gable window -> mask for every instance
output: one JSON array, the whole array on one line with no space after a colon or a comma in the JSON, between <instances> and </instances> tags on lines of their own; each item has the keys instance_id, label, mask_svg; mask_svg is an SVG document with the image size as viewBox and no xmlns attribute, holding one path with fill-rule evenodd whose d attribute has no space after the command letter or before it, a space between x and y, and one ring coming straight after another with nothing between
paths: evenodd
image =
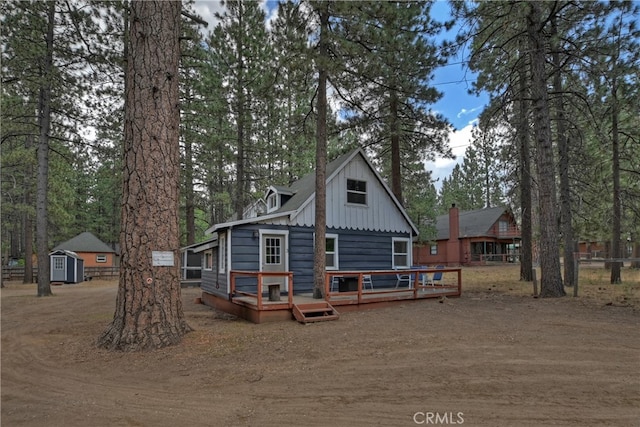
<instances>
[{"instance_id":1,"label":"gable window","mask_svg":"<svg viewBox=\"0 0 640 427\"><path fill-rule=\"evenodd\" d=\"M271 212L278 209L278 196L276 193L272 193L268 196L267 201L267 212Z\"/></svg>"},{"instance_id":2,"label":"gable window","mask_svg":"<svg viewBox=\"0 0 640 427\"><path fill-rule=\"evenodd\" d=\"M508 221L504 220L500 220L498 224L499 228L499 233L501 233L502 234L507 232L508 230L509 225Z\"/></svg>"},{"instance_id":3,"label":"gable window","mask_svg":"<svg viewBox=\"0 0 640 427\"><path fill-rule=\"evenodd\" d=\"M347 179L347 203L366 205L367 203L367 185L366 181L362 181L353 179Z\"/></svg>"},{"instance_id":4,"label":"gable window","mask_svg":"<svg viewBox=\"0 0 640 427\"><path fill-rule=\"evenodd\" d=\"M434 244L430 245L430 254L433 255L437 255L438 253L438 246L437 244Z\"/></svg>"},{"instance_id":5,"label":"gable window","mask_svg":"<svg viewBox=\"0 0 640 427\"><path fill-rule=\"evenodd\" d=\"M409 239L401 238L393 238L392 244L393 260L393 268L409 268L410 264L410 244Z\"/></svg>"},{"instance_id":6,"label":"gable window","mask_svg":"<svg viewBox=\"0 0 640 427\"><path fill-rule=\"evenodd\" d=\"M326 249L325 247L326 254L326 270L339 270L338 255L338 235L330 234L326 234Z\"/></svg>"},{"instance_id":7,"label":"gable window","mask_svg":"<svg viewBox=\"0 0 640 427\"><path fill-rule=\"evenodd\" d=\"M96 255L96 262L99 263L106 263L107 261L107 256L104 254L100 254Z\"/></svg>"},{"instance_id":8,"label":"gable window","mask_svg":"<svg viewBox=\"0 0 640 427\"><path fill-rule=\"evenodd\" d=\"M226 270L227 257L226 236L225 234L221 234L219 237L219 272L224 273Z\"/></svg>"}]
</instances>

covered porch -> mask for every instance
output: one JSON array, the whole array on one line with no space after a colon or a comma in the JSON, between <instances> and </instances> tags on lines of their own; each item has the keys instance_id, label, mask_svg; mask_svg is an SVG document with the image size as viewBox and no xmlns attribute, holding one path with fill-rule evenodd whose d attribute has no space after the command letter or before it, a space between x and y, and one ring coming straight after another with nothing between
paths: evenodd
<instances>
[{"instance_id":1,"label":"covered porch","mask_svg":"<svg viewBox=\"0 0 640 427\"><path fill-rule=\"evenodd\" d=\"M293 272L264 272L231 270L230 275L230 291L227 298L203 292L202 301L206 304L255 323L294 319L294 313L302 307L317 307L322 300L338 313L357 310L377 308L411 300L444 297L456 297L461 295L462 277L460 268L430 268L414 267L410 269L396 270L349 271L328 271L325 276L324 300L315 299L310 292L296 293ZM237 285L240 279L244 283L241 291Z\"/></svg>"}]
</instances>

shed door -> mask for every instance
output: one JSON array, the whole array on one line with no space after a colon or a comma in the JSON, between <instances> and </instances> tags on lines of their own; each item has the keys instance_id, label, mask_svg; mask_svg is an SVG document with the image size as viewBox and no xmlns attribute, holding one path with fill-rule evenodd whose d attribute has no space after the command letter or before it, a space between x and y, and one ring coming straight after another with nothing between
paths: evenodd
<instances>
[{"instance_id":1,"label":"shed door","mask_svg":"<svg viewBox=\"0 0 640 427\"><path fill-rule=\"evenodd\" d=\"M268 272L283 272L287 271L287 256L288 252L286 246L287 240L285 235L271 234L263 234L261 240L261 271ZM281 290L288 290L288 282L284 276L278 276L274 277L266 277L262 280L264 285L277 283L281 285Z\"/></svg>"},{"instance_id":2,"label":"shed door","mask_svg":"<svg viewBox=\"0 0 640 427\"><path fill-rule=\"evenodd\" d=\"M66 256L59 256L53 255L51 258L51 281L62 281L62 282L66 281Z\"/></svg>"}]
</instances>

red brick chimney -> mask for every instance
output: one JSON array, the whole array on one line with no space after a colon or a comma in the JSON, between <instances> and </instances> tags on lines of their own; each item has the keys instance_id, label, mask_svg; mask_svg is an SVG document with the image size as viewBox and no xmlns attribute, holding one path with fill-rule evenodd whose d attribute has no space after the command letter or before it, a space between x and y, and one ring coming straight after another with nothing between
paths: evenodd
<instances>
[{"instance_id":1,"label":"red brick chimney","mask_svg":"<svg viewBox=\"0 0 640 427\"><path fill-rule=\"evenodd\" d=\"M459 217L459 209L453 203L449 211L449 238L447 242L447 265L460 265L461 257L461 247L459 237L460 232Z\"/></svg>"}]
</instances>

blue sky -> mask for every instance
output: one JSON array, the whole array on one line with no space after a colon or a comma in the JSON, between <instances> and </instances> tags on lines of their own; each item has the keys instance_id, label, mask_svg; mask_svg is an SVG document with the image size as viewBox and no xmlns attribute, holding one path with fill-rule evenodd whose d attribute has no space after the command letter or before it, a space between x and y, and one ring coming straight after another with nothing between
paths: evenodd
<instances>
[{"instance_id":1,"label":"blue sky","mask_svg":"<svg viewBox=\"0 0 640 427\"><path fill-rule=\"evenodd\" d=\"M456 163L460 163L465 150L471 140L471 129L490 98L485 93L480 96L469 94L475 75L465 68L466 51L462 50L457 56L451 58L448 65L435 71L433 84L444 96L432 106L433 110L442 114L449 120L455 129L449 136L449 144L457 160L443 159L438 159L434 162L426 162L426 168L432 171L433 178L437 180L435 188L439 188L442 178L448 177ZM207 31L211 30L215 24L213 13L221 10L220 0L196 0L195 9L197 13L210 23ZM449 5L445 0L436 1L432 9L433 18L441 21L449 19ZM272 18L275 11L276 0L268 0L261 2L268 17ZM443 37L451 39L455 37L458 28L454 28Z\"/></svg>"},{"instance_id":2,"label":"blue sky","mask_svg":"<svg viewBox=\"0 0 640 427\"><path fill-rule=\"evenodd\" d=\"M449 64L435 71L433 84L443 95L441 99L433 105L434 111L440 112L451 122L455 129L449 136L449 145L456 156L456 160L444 159L438 159L434 162L427 162L426 167L431 170L433 178L438 180L435 187L439 189L442 178L448 177L456 163L461 163L466 147L471 143L471 131L479 116L489 101L489 96L485 93L478 95L468 93L477 76L466 68L468 50L462 49L457 55L449 59ZM432 15L434 19L441 21L450 19L450 13L448 1L437 1L432 8ZM455 27L442 37L452 40L459 29Z\"/></svg>"}]
</instances>

